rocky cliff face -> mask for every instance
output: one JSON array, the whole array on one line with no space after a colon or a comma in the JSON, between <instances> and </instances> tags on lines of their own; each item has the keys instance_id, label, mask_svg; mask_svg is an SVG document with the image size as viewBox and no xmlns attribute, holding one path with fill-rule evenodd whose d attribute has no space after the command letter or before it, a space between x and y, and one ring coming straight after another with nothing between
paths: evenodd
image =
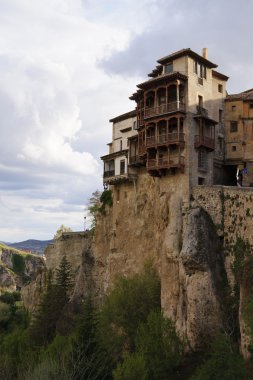
<instances>
[{"instance_id":1,"label":"rocky cliff face","mask_svg":"<svg viewBox=\"0 0 253 380\"><path fill-rule=\"evenodd\" d=\"M0 291L14 291L23 287L29 282L33 281L45 268L45 264L44 260L40 257L33 255L24 253L15 249L2 245L0 245Z\"/></svg>"},{"instance_id":2,"label":"rocky cliff face","mask_svg":"<svg viewBox=\"0 0 253 380\"><path fill-rule=\"evenodd\" d=\"M174 320L179 334L189 342L189 349L201 350L220 329L225 328L224 307L224 283L228 288L227 273L224 263L223 242L221 237L216 234L217 229L208 213L196 204L189 202L188 193L184 183L177 176L169 178L153 178L144 174L139 176L137 184L121 184L119 188L115 186L113 195L114 203L112 208L108 207L105 215L98 215L96 231L94 238L90 238L86 233L68 233L57 241L46 250L47 266L53 269L58 266L63 255L66 255L71 264L75 277L75 287L72 297L72 301L79 301L88 295L92 297L97 305L101 304L105 296L113 286L116 276L121 275L128 276L141 270L146 260L152 260L161 279L161 299L162 307L166 315ZM24 289L27 296L27 303L33 308L34 300L38 297L38 293L43 285L43 278L38 277L36 281Z\"/></svg>"},{"instance_id":3,"label":"rocky cliff face","mask_svg":"<svg viewBox=\"0 0 253 380\"><path fill-rule=\"evenodd\" d=\"M126 185L120 185L120 200L109 209L106 217L99 217L93 250L95 264L93 271L93 277L99 298L98 303L102 301L103 297L112 286L115 278L119 274L128 275L140 270L147 259L152 259L161 279L161 297L162 307L166 315L174 320L179 334L189 342L189 346L194 350L202 349L223 325L222 300L222 284L225 273L223 259L223 252L218 235L211 219L206 212L197 207L193 209L187 208L186 196L183 188L175 179L170 183L162 178L156 179L143 175L138 181L137 187ZM115 189L114 199L115 201L117 189Z\"/></svg>"}]
</instances>

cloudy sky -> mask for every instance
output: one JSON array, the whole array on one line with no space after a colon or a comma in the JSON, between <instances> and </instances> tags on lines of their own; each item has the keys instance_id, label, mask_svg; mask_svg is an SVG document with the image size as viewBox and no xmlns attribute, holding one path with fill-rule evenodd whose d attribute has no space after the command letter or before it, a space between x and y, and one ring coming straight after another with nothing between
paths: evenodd
<instances>
[{"instance_id":1,"label":"cloudy sky","mask_svg":"<svg viewBox=\"0 0 253 380\"><path fill-rule=\"evenodd\" d=\"M189 0L0 0L0 241L14 242L31 238L40 239L50 239L61 223L75 230L83 229L87 201L95 189L102 189L102 166L99 157L107 152L107 144L111 138L109 119L134 108L134 104L127 98L134 92L136 84L146 78L146 74L154 67L158 58L180 49L189 47L201 54L202 47L209 47L209 59L219 64L219 70L229 76L228 92L239 92L253 87L253 66L252 29L253 0Z\"/></svg>"}]
</instances>

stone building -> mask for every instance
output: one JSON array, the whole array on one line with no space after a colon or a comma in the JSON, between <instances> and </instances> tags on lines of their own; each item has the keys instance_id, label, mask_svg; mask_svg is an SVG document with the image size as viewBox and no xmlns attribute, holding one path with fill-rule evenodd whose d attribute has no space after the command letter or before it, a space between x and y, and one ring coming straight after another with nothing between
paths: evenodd
<instances>
[{"instance_id":1,"label":"stone building","mask_svg":"<svg viewBox=\"0 0 253 380\"><path fill-rule=\"evenodd\" d=\"M238 94L228 95L225 101L225 121L226 143L226 163L227 171L230 175L231 180L230 184L235 184L237 174L240 186L253 186L253 89L251 89Z\"/></svg>"},{"instance_id":2,"label":"stone building","mask_svg":"<svg viewBox=\"0 0 253 380\"><path fill-rule=\"evenodd\" d=\"M184 187L188 189L195 185L203 185L222 184L224 163L224 100L226 96L226 82L228 77L216 71L217 65L208 60L207 49L203 49L203 54L199 55L190 49L184 49L157 60L158 64L152 72L148 75L150 79L137 85L137 90L129 99L136 101L136 110L112 119L113 125L113 141L109 144L110 150L109 155L101 157L104 162L104 184L115 184L122 180L126 180L144 170L154 177L170 177L181 176ZM131 126L136 122L136 127Z\"/></svg>"},{"instance_id":3,"label":"stone building","mask_svg":"<svg viewBox=\"0 0 253 380\"><path fill-rule=\"evenodd\" d=\"M114 184L113 185L128 181L132 181L135 177L135 173L129 166L129 143L128 139L132 137L137 136L137 124L136 111L134 110L114 118L109 121L113 123L112 134L112 142L108 143L109 149L109 154L100 158L104 161L104 184Z\"/></svg>"}]
</instances>

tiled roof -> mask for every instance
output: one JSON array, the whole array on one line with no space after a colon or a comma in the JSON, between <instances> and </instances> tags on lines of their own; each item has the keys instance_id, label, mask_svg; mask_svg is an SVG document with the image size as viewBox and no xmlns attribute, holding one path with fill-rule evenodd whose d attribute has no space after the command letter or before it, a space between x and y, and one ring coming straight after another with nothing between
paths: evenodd
<instances>
[{"instance_id":1,"label":"tiled roof","mask_svg":"<svg viewBox=\"0 0 253 380\"><path fill-rule=\"evenodd\" d=\"M132 110L132 111L122 114L116 117L109 120L111 122L117 122L125 120L131 117L133 117L137 115L137 111L136 110Z\"/></svg>"},{"instance_id":2,"label":"tiled roof","mask_svg":"<svg viewBox=\"0 0 253 380\"><path fill-rule=\"evenodd\" d=\"M226 99L224 100L229 101L239 100L246 101L252 101L253 99L253 89L249 89L249 90L236 94L227 95Z\"/></svg>"},{"instance_id":3,"label":"tiled roof","mask_svg":"<svg viewBox=\"0 0 253 380\"><path fill-rule=\"evenodd\" d=\"M204 63L207 67L211 68L215 68L218 66L207 59L191 50L190 48L186 48L188 49L183 49L171 54L166 56L162 58L157 61L160 64L165 64L173 60L174 59L184 56L189 56L196 59L200 62Z\"/></svg>"}]
</instances>

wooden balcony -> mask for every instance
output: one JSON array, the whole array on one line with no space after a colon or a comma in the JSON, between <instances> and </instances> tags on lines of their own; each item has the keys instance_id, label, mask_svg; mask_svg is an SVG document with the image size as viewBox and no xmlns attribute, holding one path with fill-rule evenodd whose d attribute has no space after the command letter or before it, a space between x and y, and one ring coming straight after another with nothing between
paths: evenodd
<instances>
[{"instance_id":1,"label":"wooden balcony","mask_svg":"<svg viewBox=\"0 0 253 380\"><path fill-rule=\"evenodd\" d=\"M182 170L184 167L184 157L182 156L176 156L168 157L167 155L162 157L151 159L151 158L147 160L147 170L149 171L165 169L178 168L180 168Z\"/></svg>"},{"instance_id":2,"label":"wooden balcony","mask_svg":"<svg viewBox=\"0 0 253 380\"><path fill-rule=\"evenodd\" d=\"M175 132L173 133L164 134L160 134L157 136L151 136L146 138L146 147L153 147L165 145L167 146L170 145L179 144L183 145L185 141L184 138L184 133L181 133Z\"/></svg>"},{"instance_id":3,"label":"wooden balcony","mask_svg":"<svg viewBox=\"0 0 253 380\"><path fill-rule=\"evenodd\" d=\"M132 181L138 177L134 174L129 173L119 174L115 175L115 171L106 171L108 172L104 172L103 179L104 183L111 185L113 185L128 181Z\"/></svg>"},{"instance_id":4,"label":"wooden balcony","mask_svg":"<svg viewBox=\"0 0 253 380\"><path fill-rule=\"evenodd\" d=\"M163 114L171 113L181 111L181 112L185 112L185 104L181 102L170 102L172 103L163 104L159 106L153 107L146 107L144 110L144 119L152 117Z\"/></svg>"},{"instance_id":5,"label":"wooden balcony","mask_svg":"<svg viewBox=\"0 0 253 380\"><path fill-rule=\"evenodd\" d=\"M146 163L145 162L145 161L140 159L139 156L140 155L137 155L133 156L129 156L129 166L140 166Z\"/></svg>"},{"instance_id":6,"label":"wooden balcony","mask_svg":"<svg viewBox=\"0 0 253 380\"><path fill-rule=\"evenodd\" d=\"M215 140L213 138L201 135L195 135L195 141L194 145L196 149L203 147L204 148L208 149L209 151L213 151L215 147Z\"/></svg>"}]
</instances>

